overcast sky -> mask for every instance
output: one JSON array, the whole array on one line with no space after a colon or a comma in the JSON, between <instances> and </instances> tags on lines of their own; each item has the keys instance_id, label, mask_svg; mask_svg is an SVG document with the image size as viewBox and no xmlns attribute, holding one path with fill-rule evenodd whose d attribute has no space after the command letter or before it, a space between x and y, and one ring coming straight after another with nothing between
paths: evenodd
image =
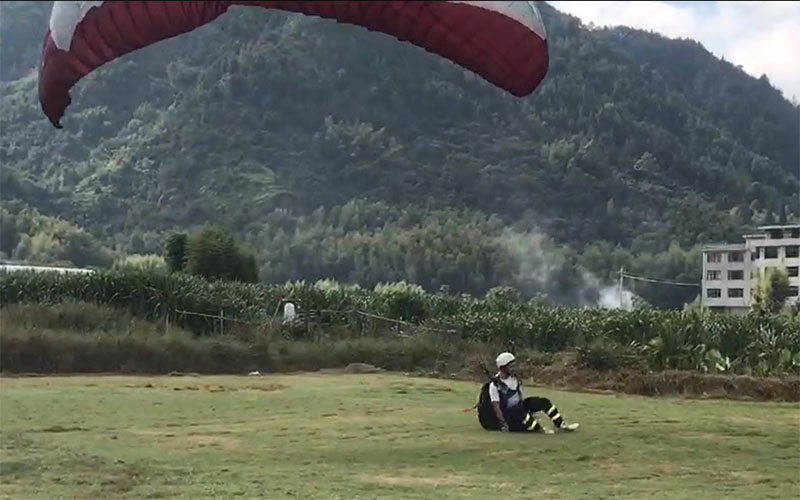
<instances>
[{"instance_id":1,"label":"overcast sky","mask_svg":"<svg viewBox=\"0 0 800 500\"><path fill-rule=\"evenodd\" d=\"M695 2L641 1L549 1L551 5L560 10L578 17L587 25L590 21L599 26L612 26L621 25L653 31L669 37L691 38L703 44L705 48L717 56L742 67L746 71L756 77L766 74L774 86L783 91L785 97L790 99L794 96L800 100L800 1L699 1Z\"/></svg>"}]
</instances>

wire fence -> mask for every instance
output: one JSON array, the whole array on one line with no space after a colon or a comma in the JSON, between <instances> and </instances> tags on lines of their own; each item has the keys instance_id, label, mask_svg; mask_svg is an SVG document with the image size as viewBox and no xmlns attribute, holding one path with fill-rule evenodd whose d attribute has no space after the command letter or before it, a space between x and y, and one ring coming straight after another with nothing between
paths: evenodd
<instances>
[{"instance_id":1,"label":"wire fence","mask_svg":"<svg viewBox=\"0 0 800 500\"><path fill-rule=\"evenodd\" d=\"M283 335L290 338L322 339L336 328L341 330L336 332L340 337L348 334L340 329L345 329L356 332L362 336L369 335L373 336L390 334L402 337L410 337L421 332L430 332L452 334L458 331L454 328L438 328L383 316L356 309L335 310L331 309L301 309L292 320L283 319L279 309L288 302L294 302L294 299L285 297L279 301L271 314L264 310L254 316L261 318L257 321L245 320L231 316L226 316L222 309L218 314L213 314L177 309L166 315L166 325L170 326L170 315L177 322L183 325L194 326L196 330L212 331L223 336L230 328L226 324L253 329L262 333L280 330ZM623 283L625 279L656 284L687 287L700 287L701 283L692 283L646 277L632 274L620 268L619 275L619 293L620 307L623 307ZM195 322L184 321L186 317L202 318L206 324L200 325Z\"/></svg>"},{"instance_id":2,"label":"wire fence","mask_svg":"<svg viewBox=\"0 0 800 500\"><path fill-rule=\"evenodd\" d=\"M262 333L280 330L285 337L322 340L336 328L346 329L361 336L388 335L400 337L411 337L422 332L431 332L451 334L457 331L453 328L439 328L388 317L355 309L321 309L301 310L291 319L285 318L276 311L270 316L263 315L261 320L245 320L229 315L222 310L217 314L210 314L176 308L166 316L165 323L168 330L172 325L191 326L202 326L195 322L187 321L187 318L199 318L204 331L222 335L233 333L241 328Z\"/></svg>"}]
</instances>

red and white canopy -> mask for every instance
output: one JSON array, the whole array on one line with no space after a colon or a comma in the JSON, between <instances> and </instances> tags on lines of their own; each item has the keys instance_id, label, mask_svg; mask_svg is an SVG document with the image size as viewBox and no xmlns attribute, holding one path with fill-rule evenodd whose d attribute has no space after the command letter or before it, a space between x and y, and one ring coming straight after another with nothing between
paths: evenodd
<instances>
[{"instance_id":1,"label":"red and white canopy","mask_svg":"<svg viewBox=\"0 0 800 500\"><path fill-rule=\"evenodd\" d=\"M388 34L404 41L408 41L480 75L488 81L516 96L524 96L531 93L545 77L548 67L548 51L545 31L541 17L533 2L522 1L155 1L55 1L43 47L39 76L39 96L42 109L54 126L61 128L60 120L71 101L69 90L84 76L99 66L132 51L195 29L214 20L235 5L252 6L289 11L331 19Z\"/></svg>"}]
</instances>

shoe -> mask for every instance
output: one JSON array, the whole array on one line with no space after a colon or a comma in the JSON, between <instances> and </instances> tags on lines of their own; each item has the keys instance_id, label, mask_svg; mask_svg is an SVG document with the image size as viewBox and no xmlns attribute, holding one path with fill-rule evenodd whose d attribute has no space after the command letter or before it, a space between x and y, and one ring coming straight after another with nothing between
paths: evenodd
<instances>
[{"instance_id":1,"label":"shoe","mask_svg":"<svg viewBox=\"0 0 800 500\"><path fill-rule=\"evenodd\" d=\"M579 425L578 423L572 423L568 424L564 423L560 428L560 429L568 431L574 431L578 429Z\"/></svg>"}]
</instances>

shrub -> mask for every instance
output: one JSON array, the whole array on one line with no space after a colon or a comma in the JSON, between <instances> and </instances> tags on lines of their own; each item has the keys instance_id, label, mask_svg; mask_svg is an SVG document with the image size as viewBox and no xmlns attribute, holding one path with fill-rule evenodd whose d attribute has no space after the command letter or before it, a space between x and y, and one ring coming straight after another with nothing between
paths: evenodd
<instances>
[{"instance_id":1,"label":"shrub","mask_svg":"<svg viewBox=\"0 0 800 500\"><path fill-rule=\"evenodd\" d=\"M166 240L164 250L164 258L167 268L171 272L181 272L185 269L187 257L187 246L188 236L183 233L176 233L170 235Z\"/></svg>"},{"instance_id":2,"label":"shrub","mask_svg":"<svg viewBox=\"0 0 800 500\"><path fill-rule=\"evenodd\" d=\"M426 311L426 295L424 291L420 286L410 284L402 282L387 284L379 284L375 286L376 302L378 312L391 318L395 318L411 322L419 322L424 318Z\"/></svg>"},{"instance_id":3,"label":"shrub","mask_svg":"<svg viewBox=\"0 0 800 500\"><path fill-rule=\"evenodd\" d=\"M578 356L577 361L582 366L602 371L612 370L622 368L643 368L645 364L643 357L637 352L635 344L624 346L605 339L595 339L586 347L577 349Z\"/></svg>"},{"instance_id":4,"label":"shrub","mask_svg":"<svg viewBox=\"0 0 800 500\"><path fill-rule=\"evenodd\" d=\"M167 270L167 265L163 257L156 255L143 255L135 254L133 255L128 255L122 260L115 262L113 269L122 271L127 270L163 271Z\"/></svg>"}]
</instances>

